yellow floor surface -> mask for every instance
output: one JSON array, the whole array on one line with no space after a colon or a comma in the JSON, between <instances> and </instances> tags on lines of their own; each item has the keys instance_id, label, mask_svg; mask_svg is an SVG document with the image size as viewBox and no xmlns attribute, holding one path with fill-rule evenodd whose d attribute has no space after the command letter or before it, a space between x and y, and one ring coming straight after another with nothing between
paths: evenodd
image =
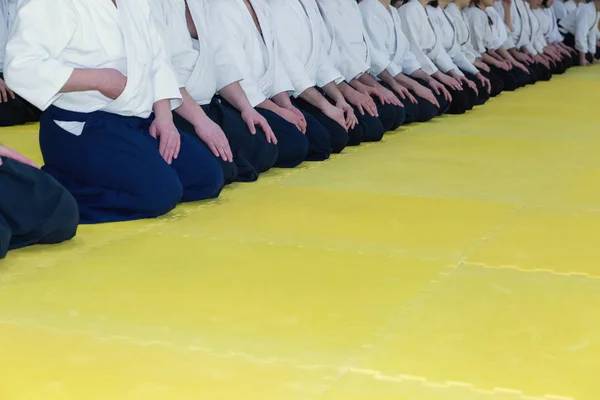
<instances>
[{"instance_id":1,"label":"yellow floor surface","mask_svg":"<svg viewBox=\"0 0 600 400\"><path fill-rule=\"evenodd\" d=\"M384 142L349 149L328 162L306 164L294 170L273 170L253 184L235 184L216 201L181 206L162 219L83 227L74 241L53 247L35 247L13 252L0 265L0 400L485 400L600 400L600 126L599 122L600 68L573 70L548 82L503 95L465 116L448 116L386 135ZM0 131L0 141L39 159L34 126Z\"/></svg>"}]
</instances>

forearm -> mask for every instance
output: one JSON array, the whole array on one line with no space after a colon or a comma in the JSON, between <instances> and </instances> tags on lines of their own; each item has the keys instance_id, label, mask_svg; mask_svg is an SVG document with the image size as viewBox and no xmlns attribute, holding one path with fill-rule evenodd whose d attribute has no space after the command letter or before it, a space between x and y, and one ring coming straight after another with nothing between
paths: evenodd
<instances>
[{"instance_id":1,"label":"forearm","mask_svg":"<svg viewBox=\"0 0 600 400\"><path fill-rule=\"evenodd\" d=\"M181 88L180 91L182 96L183 104L175 110L176 113L195 127L200 125L207 118L208 118L203 110L190 95L185 88Z\"/></svg>"},{"instance_id":2,"label":"forearm","mask_svg":"<svg viewBox=\"0 0 600 400\"><path fill-rule=\"evenodd\" d=\"M285 92L281 92L271 98L271 99L274 103L280 107L285 109L289 108L293 106L290 99L289 95Z\"/></svg>"},{"instance_id":3,"label":"forearm","mask_svg":"<svg viewBox=\"0 0 600 400\"><path fill-rule=\"evenodd\" d=\"M234 82L222 88L219 92L220 96L224 99L240 112L252 108L252 106L249 101L246 95L239 82Z\"/></svg>"},{"instance_id":4,"label":"forearm","mask_svg":"<svg viewBox=\"0 0 600 400\"><path fill-rule=\"evenodd\" d=\"M358 80L367 86L376 88L381 86L380 85L369 73L363 73L359 78Z\"/></svg>"},{"instance_id":5,"label":"forearm","mask_svg":"<svg viewBox=\"0 0 600 400\"><path fill-rule=\"evenodd\" d=\"M487 53L483 53L485 54L482 54L482 58L485 63L498 67L499 61L499 60Z\"/></svg>"},{"instance_id":6,"label":"forearm","mask_svg":"<svg viewBox=\"0 0 600 400\"><path fill-rule=\"evenodd\" d=\"M488 50L488 54L492 57L498 61L502 62L506 60L501 56L498 54L496 50Z\"/></svg>"},{"instance_id":7,"label":"forearm","mask_svg":"<svg viewBox=\"0 0 600 400\"><path fill-rule=\"evenodd\" d=\"M320 110L322 110L329 104L327 100L318 90L312 87L304 91L299 97L304 100L310 104L316 107Z\"/></svg>"},{"instance_id":8,"label":"forearm","mask_svg":"<svg viewBox=\"0 0 600 400\"><path fill-rule=\"evenodd\" d=\"M380 79L391 87L392 87L397 84L399 84L391 74L386 70L385 70L379 74L378 77Z\"/></svg>"},{"instance_id":9,"label":"forearm","mask_svg":"<svg viewBox=\"0 0 600 400\"><path fill-rule=\"evenodd\" d=\"M431 76L421 69L420 69L416 71L410 75L415 78L425 80L423 81L429 82L432 78Z\"/></svg>"},{"instance_id":10,"label":"forearm","mask_svg":"<svg viewBox=\"0 0 600 400\"><path fill-rule=\"evenodd\" d=\"M322 88L329 98L333 100L336 104L337 103L341 101L344 101L344 97L340 90L335 82L330 82Z\"/></svg>"},{"instance_id":11,"label":"forearm","mask_svg":"<svg viewBox=\"0 0 600 400\"><path fill-rule=\"evenodd\" d=\"M107 78L104 69L85 69L75 68L70 77L60 90L59 93L82 92L82 91L99 90Z\"/></svg>"},{"instance_id":12,"label":"forearm","mask_svg":"<svg viewBox=\"0 0 600 400\"><path fill-rule=\"evenodd\" d=\"M401 73L395 76L394 79L399 83L410 90L417 90L421 85L416 81L408 76Z\"/></svg>"},{"instance_id":13,"label":"forearm","mask_svg":"<svg viewBox=\"0 0 600 400\"><path fill-rule=\"evenodd\" d=\"M167 118L172 120L172 114L170 106L170 102L169 99L162 99L155 102L153 107L155 116L158 120L159 119Z\"/></svg>"},{"instance_id":14,"label":"forearm","mask_svg":"<svg viewBox=\"0 0 600 400\"><path fill-rule=\"evenodd\" d=\"M279 114L280 110L281 112L281 107L280 107L271 100L267 99L262 102L256 106L256 107L265 109L273 112Z\"/></svg>"},{"instance_id":15,"label":"forearm","mask_svg":"<svg viewBox=\"0 0 600 400\"><path fill-rule=\"evenodd\" d=\"M507 60L512 64L513 64L517 63L516 59L502 46L497 51L498 54L502 57Z\"/></svg>"}]
</instances>

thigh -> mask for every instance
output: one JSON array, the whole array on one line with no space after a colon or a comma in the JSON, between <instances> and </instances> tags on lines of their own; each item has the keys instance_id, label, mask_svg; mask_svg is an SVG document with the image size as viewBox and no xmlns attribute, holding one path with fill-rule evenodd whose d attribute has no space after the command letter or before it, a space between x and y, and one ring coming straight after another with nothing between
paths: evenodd
<instances>
[{"instance_id":1,"label":"thigh","mask_svg":"<svg viewBox=\"0 0 600 400\"><path fill-rule=\"evenodd\" d=\"M497 76L498 76L501 81L503 86L503 90L508 91L515 91L518 87L516 79L511 73L510 71L506 71L500 68L492 67L492 73Z\"/></svg>"},{"instance_id":2,"label":"thigh","mask_svg":"<svg viewBox=\"0 0 600 400\"><path fill-rule=\"evenodd\" d=\"M350 133L353 133L357 131L348 132L338 123L327 116L320 110L316 107L301 99L295 99L295 105L304 112L309 114L323 126L329 133L331 140L331 146L330 148L332 153L340 153L346 146L352 144L349 142L359 142L354 144L359 144L362 139L358 134L350 138Z\"/></svg>"},{"instance_id":3,"label":"thigh","mask_svg":"<svg viewBox=\"0 0 600 400\"><path fill-rule=\"evenodd\" d=\"M257 111L266 119L277 138L278 157L275 166L283 168L291 168L297 166L305 160L308 154L309 148L309 143L307 137L293 124L271 111L258 107Z\"/></svg>"},{"instance_id":4,"label":"thigh","mask_svg":"<svg viewBox=\"0 0 600 400\"><path fill-rule=\"evenodd\" d=\"M385 129L380 119L376 117L372 116L367 113L361 115L358 109L353 107L356 116L359 124L362 128L362 136L361 141L368 142L379 141L384 137Z\"/></svg>"},{"instance_id":5,"label":"thigh","mask_svg":"<svg viewBox=\"0 0 600 400\"><path fill-rule=\"evenodd\" d=\"M238 180L239 174L237 166L235 162L235 153L234 156L234 162L225 161L221 157L217 157L208 147L208 145L199 138L195 132L195 129L192 124L177 114L173 114L173 119L176 126L184 135L188 135L193 137L201 143L205 148L209 150L211 154L217 161L220 165L222 170L225 184L230 184ZM211 118L209 106L201 106L207 115L213 122L217 123L214 115Z\"/></svg>"},{"instance_id":6,"label":"thigh","mask_svg":"<svg viewBox=\"0 0 600 400\"><path fill-rule=\"evenodd\" d=\"M234 162L237 164L239 172L239 179L243 181L252 181L257 179L259 174L268 170L275 164L278 154L277 145L274 143L268 143L264 130L259 126L254 126L255 132L256 133L252 134L246 122L244 121L240 112L228 103L220 99L212 103L214 105L210 108L216 108L220 117L219 123L229 140L234 154Z\"/></svg>"},{"instance_id":7,"label":"thigh","mask_svg":"<svg viewBox=\"0 0 600 400\"><path fill-rule=\"evenodd\" d=\"M438 115L439 110L436 106L425 99L420 97L413 93L413 95L416 99L418 103L414 104L406 99L407 103L404 103L407 114L408 117L409 113L414 113L413 122L426 122L434 118Z\"/></svg>"},{"instance_id":8,"label":"thigh","mask_svg":"<svg viewBox=\"0 0 600 400\"><path fill-rule=\"evenodd\" d=\"M377 99L376 102L379 115L378 119L379 119L385 131L393 131L400 127L404 122L406 118L406 113L403 107L398 106L391 104L381 104Z\"/></svg>"},{"instance_id":9,"label":"thigh","mask_svg":"<svg viewBox=\"0 0 600 400\"><path fill-rule=\"evenodd\" d=\"M340 140L346 142L347 134L342 130L334 129L330 132L321 122L311 114L305 111L301 110L307 123L306 134L309 144L309 151L306 160L309 161L323 161L329 158L334 145L340 142ZM341 134L343 137L339 137Z\"/></svg>"},{"instance_id":10,"label":"thigh","mask_svg":"<svg viewBox=\"0 0 600 400\"><path fill-rule=\"evenodd\" d=\"M463 114L467 111L468 107L468 99L466 90L461 91L447 88L452 96L452 100L449 107L448 114L458 115Z\"/></svg>"},{"instance_id":11,"label":"thigh","mask_svg":"<svg viewBox=\"0 0 600 400\"><path fill-rule=\"evenodd\" d=\"M200 141L190 135L180 133L181 142L180 151L177 159L174 159L171 166L176 173L182 188L182 195L181 200L184 202L204 200L218 197L225 183L223 171L220 164L209 149Z\"/></svg>"}]
</instances>

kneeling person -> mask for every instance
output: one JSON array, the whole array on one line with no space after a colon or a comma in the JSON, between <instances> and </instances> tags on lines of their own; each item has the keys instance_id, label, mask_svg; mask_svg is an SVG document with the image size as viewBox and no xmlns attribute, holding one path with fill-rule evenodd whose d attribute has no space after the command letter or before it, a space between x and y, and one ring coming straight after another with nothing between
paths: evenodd
<instances>
[{"instance_id":1,"label":"kneeling person","mask_svg":"<svg viewBox=\"0 0 600 400\"><path fill-rule=\"evenodd\" d=\"M236 181L255 181L261 173L272 167L277 158L276 139L267 122L250 104L239 83L242 77L230 58L225 49L214 49L211 44L206 16L208 12L204 0L196 0L187 5L185 0L151 0L152 8L157 20L157 25L164 40L180 85L183 102L177 113L185 116L175 115L175 123L179 129L187 133L194 134L205 143L222 164L226 184ZM227 66L217 69L214 60L220 60L220 64ZM215 94L219 91L220 97Z\"/></svg>"},{"instance_id":2,"label":"kneeling person","mask_svg":"<svg viewBox=\"0 0 600 400\"><path fill-rule=\"evenodd\" d=\"M201 200L218 196L223 186L223 174L218 162L200 142L179 132L173 124L172 109L180 106L182 102L179 87L146 0L82 2L78 0L29 0L19 9L6 50L6 76L8 85L44 112L40 122L40 145L45 164L44 168L70 191L78 202L82 223L95 223L156 217L171 211L179 202Z\"/></svg>"}]
</instances>

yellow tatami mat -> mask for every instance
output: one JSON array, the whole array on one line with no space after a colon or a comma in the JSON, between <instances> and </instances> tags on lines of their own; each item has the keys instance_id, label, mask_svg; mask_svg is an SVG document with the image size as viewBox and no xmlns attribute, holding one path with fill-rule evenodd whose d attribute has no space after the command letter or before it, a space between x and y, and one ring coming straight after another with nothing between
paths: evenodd
<instances>
[{"instance_id":1,"label":"yellow tatami mat","mask_svg":"<svg viewBox=\"0 0 600 400\"><path fill-rule=\"evenodd\" d=\"M254 184L235 184L216 201L181 206L162 219L83 227L75 241L54 247L35 247L13 252L0 265L0 400L523 400L600 400L600 120L599 116L600 68L570 70L565 76L501 96L465 116L448 116L386 135L383 142L349 149L326 163L310 163L293 170L272 170ZM0 141L39 159L35 126L0 131Z\"/></svg>"}]
</instances>

